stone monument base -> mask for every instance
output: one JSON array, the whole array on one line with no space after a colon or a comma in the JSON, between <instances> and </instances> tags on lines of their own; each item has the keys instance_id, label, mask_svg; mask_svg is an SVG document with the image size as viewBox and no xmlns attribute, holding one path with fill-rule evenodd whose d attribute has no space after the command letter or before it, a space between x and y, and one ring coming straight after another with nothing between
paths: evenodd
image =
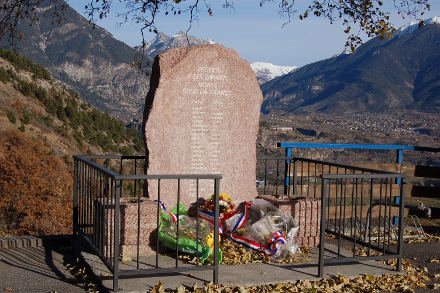
<instances>
[{"instance_id":1,"label":"stone monument base","mask_svg":"<svg viewBox=\"0 0 440 293\"><path fill-rule=\"evenodd\" d=\"M136 199L121 198L120 205L119 228L119 232L120 248L119 246L120 255L124 257L136 258L137 254L138 213L138 204ZM146 256L155 254L155 245L157 214L157 204L151 200L146 198L142 198L140 206L140 224L139 247L139 252L141 256ZM96 207L95 216L101 208L101 215L114 212L114 206L106 203L102 204L100 200L95 201ZM109 222L107 227L107 231L111 231L114 225ZM112 240L109 232L107 242L109 244ZM104 217L101 221L95 220L96 223L100 222L104 223ZM104 230L105 224L103 224L102 230ZM110 222L110 213L109 215L109 220Z\"/></svg>"},{"instance_id":2,"label":"stone monument base","mask_svg":"<svg viewBox=\"0 0 440 293\"><path fill-rule=\"evenodd\" d=\"M126 257L135 258L137 255L138 210L138 205L137 200L129 201L131 200L121 200L120 209L121 218L120 219L120 229L121 233L120 238L120 251L122 256ZM143 198L140 205L140 222L139 253L143 256L155 254L155 240L151 238L156 238L157 218L157 203L154 203L151 199ZM153 244L149 240L153 240ZM151 243L153 246L151 249Z\"/></svg>"},{"instance_id":3,"label":"stone monument base","mask_svg":"<svg viewBox=\"0 0 440 293\"><path fill-rule=\"evenodd\" d=\"M277 198L273 196L264 195L257 197L269 201L280 209L284 213L293 217L293 218L299 226L299 228L295 242L301 247L315 247L319 245L321 210L321 201L317 199L306 198L302 197L292 198Z\"/></svg>"}]
</instances>

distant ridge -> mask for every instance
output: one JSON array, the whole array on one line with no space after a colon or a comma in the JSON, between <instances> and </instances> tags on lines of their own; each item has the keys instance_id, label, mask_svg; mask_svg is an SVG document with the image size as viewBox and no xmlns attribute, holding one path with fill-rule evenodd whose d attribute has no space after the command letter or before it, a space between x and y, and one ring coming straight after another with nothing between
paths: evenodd
<instances>
[{"instance_id":1,"label":"distant ridge","mask_svg":"<svg viewBox=\"0 0 440 293\"><path fill-rule=\"evenodd\" d=\"M377 37L360 46L355 53L343 54L302 67L293 72L274 79L262 85L262 90L265 98L262 108L262 113L283 112L307 112L316 111L328 113L385 112L400 111L407 109L429 112L440 112L440 17L435 17L424 21L425 25L419 28L419 24L411 24L398 30L391 39L382 40Z\"/></svg>"},{"instance_id":2,"label":"distant ridge","mask_svg":"<svg viewBox=\"0 0 440 293\"><path fill-rule=\"evenodd\" d=\"M268 81L285 74L289 73L298 68L297 66L281 66L275 65L271 63L261 62L254 62L250 64L257 77L258 83L262 84Z\"/></svg>"}]
</instances>

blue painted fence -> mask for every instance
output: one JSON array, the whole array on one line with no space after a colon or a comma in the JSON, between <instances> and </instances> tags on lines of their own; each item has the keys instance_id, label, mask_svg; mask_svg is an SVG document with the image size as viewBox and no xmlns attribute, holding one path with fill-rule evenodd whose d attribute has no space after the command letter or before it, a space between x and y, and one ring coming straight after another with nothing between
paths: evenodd
<instances>
[{"instance_id":1,"label":"blue painted fence","mask_svg":"<svg viewBox=\"0 0 440 293\"><path fill-rule=\"evenodd\" d=\"M342 149L375 150L385 150L396 151L396 163L401 167L403 160L403 151L413 151L436 152L440 152L440 148L426 147L417 146L397 145L375 144L343 144L321 143L297 142L279 142L277 146L285 149L285 157L292 157L292 149L295 148L320 149ZM289 185L289 176L285 176L285 191ZM289 171L288 165L290 164L290 160L286 160L285 165L285 172ZM400 179L399 178L397 184L399 184Z\"/></svg>"}]
</instances>

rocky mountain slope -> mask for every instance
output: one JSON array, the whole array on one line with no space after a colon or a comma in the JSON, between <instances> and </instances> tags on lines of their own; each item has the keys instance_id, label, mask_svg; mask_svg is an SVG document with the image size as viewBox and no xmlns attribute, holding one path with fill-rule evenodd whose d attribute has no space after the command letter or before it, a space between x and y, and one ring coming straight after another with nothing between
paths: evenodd
<instances>
[{"instance_id":1,"label":"rocky mountain slope","mask_svg":"<svg viewBox=\"0 0 440 293\"><path fill-rule=\"evenodd\" d=\"M269 63L263 62L254 62L250 64L250 65L257 77L259 84L263 84L268 81L280 76L287 74L297 69L297 67L295 66L280 66Z\"/></svg>"},{"instance_id":2,"label":"rocky mountain slope","mask_svg":"<svg viewBox=\"0 0 440 293\"><path fill-rule=\"evenodd\" d=\"M143 107L146 94L149 88L149 78L145 73L141 73L135 68L131 66L136 57L136 51L124 43L117 40L107 31L99 27L93 28L87 20L70 7L65 8L63 22L58 26L52 23L52 6L42 4L40 19L30 26L26 23L22 23L23 39L17 43L17 52L44 66L56 77L79 92L82 97L93 105L127 121L134 117L138 118L142 116ZM150 58L146 57L146 62L151 62Z\"/></svg>"},{"instance_id":3,"label":"rocky mountain slope","mask_svg":"<svg viewBox=\"0 0 440 293\"><path fill-rule=\"evenodd\" d=\"M83 101L77 93L55 78L43 67L13 52L0 49L0 235L9 234L45 234L49 235L70 233L72 229L73 155L90 153L99 154L144 154L144 141L135 129L126 129L122 121L102 112ZM124 189L125 194L133 190L132 185L126 185ZM124 170L130 170L131 164L126 164ZM110 163L110 168L114 167L118 162Z\"/></svg>"},{"instance_id":4,"label":"rocky mountain slope","mask_svg":"<svg viewBox=\"0 0 440 293\"><path fill-rule=\"evenodd\" d=\"M406 109L430 112L440 112L440 18L433 18L425 21L425 25L419 28L417 24L402 28L390 39L383 40L375 38L360 46L354 54L342 54L329 59L310 64L288 74L274 79L262 85L263 94L265 98L262 108L263 113L279 112L318 111L328 113L346 113L400 111Z\"/></svg>"},{"instance_id":5,"label":"rocky mountain slope","mask_svg":"<svg viewBox=\"0 0 440 293\"><path fill-rule=\"evenodd\" d=\"M5 131L19 130L27 136L42 142L50 147L52 153L61 158L72 159L72 154L89 152L96 153L143 153L144 142L138 132L134 129L126 130L123 122L104 113L84 102L76 92L68 88L60 81L53 78L46 69L13 52L0 49L0 132Z\"/></svg>"}]
</instances>

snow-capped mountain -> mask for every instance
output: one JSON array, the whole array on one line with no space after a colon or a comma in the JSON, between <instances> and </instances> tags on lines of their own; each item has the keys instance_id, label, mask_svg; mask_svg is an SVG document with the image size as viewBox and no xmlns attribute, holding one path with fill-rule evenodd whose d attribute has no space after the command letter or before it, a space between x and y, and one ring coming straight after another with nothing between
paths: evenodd
<instances>
[{"instance_id":1,"label":"snow-capped mountain","mask_svg":"<svg viewBox=\"0 0 440 293\"><path fill-rule=\"evenodd\" d=\"M350 49L346 47L347 48L343 48L345 49L340 53L333 55L333 57L343 56L344 55L349 55L353 53Z\"/></svg>"},{"instance_id":2,"label":"snow-capped mountain","mask_svg":"<svg viewBox=\"0 0 440 293\"><path fill-rule=\"evenodd\" d=\"M252 62L254 63L250 64L251 67L255 73L257 77L258 83L262 84L270 80L285 74L289 73L298 68L297 66L280 66L269 63L263 62Z\"/></svg>"},{"instance_id":3,"label":"snow-capped mountain","mask_svg":"<svg viewBox=\"0 0 440 293\"><path fill-rule=\"evenodd\" d=\"M158 33L156 37L147 43L145 51L149 56L154 57L159 54L171 48L188 47L186 46L190 45L211 44L216 43L211 40L202 40L190 35L188 35L184 32L181 31L171 36L169 36L163 33Z\"/></svg>"},{"instance_id":4,"label":"snow-capped mountain","mask_svg":"<svg viewBox=\"0 0 440 293\"><path fill-rule=\"evenodd\" d=\"M413 23L399 29L391 39L377 37L373 38L357 48L353 54L344 54L303 66L293 72L265 83L261 87L264 97L261 111L265 114L276 112L294 112L299 111L336 113L387 112L396 112L408 109L419 111L440 113L440 17L434 17L423 21L424 25Z\"/></svg>"},{"instance_id":5,"label":"snow-capped mountain","mask_svg":"<svg viewBox=\"0 0 440 293\"><path fill-rule=\"evenodd\" d=\"M419 29L421 27L419 21L411 21L409 24L404 26L400 28L399 29L397 33L394 37L400 37L404 35L412 33ZM430 18L423 21L423 25L436 24L440 24L440 18L439 16L435 16L435 17Z\"/></svg>"}]
</instances>

